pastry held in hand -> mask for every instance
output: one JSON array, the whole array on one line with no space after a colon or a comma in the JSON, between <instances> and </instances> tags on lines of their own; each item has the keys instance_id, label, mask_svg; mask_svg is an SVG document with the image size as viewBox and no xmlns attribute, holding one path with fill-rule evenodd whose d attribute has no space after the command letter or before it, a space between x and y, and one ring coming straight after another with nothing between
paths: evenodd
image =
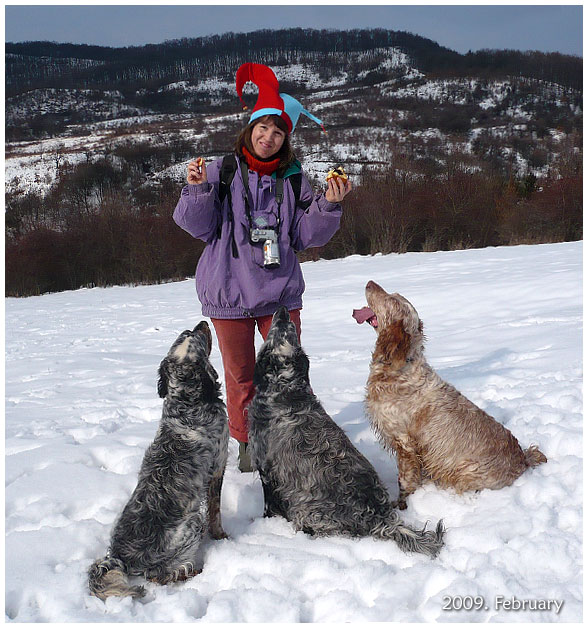
<instances>
[{"instance_id":1,"label":"pastry held in hand","mask_svg":"<svg viewBox=\"0 0 588 628\"><path fill-rule=\"evenodd\" d=\"M339 178L346 182L348 178L348 176L345 172L342 166L338 166L328 171L326 179L328 182L332 178L337 179Z\"/></svg>"}]
</instances>

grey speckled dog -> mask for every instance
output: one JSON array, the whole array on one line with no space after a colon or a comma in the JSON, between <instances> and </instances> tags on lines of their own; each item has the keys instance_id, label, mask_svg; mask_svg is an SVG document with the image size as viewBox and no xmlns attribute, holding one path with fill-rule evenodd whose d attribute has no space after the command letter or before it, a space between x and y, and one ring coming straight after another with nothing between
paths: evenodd
<instances>
[{"instance_id":1,"label":"grey speckled dog","mask_svg":"<svg viewBox=\"0 0 588 628\"><path fill-rule=\"evenodd\" d=\"M371 464L353 445L341 428L329 417L309 387L309 360L298 342L297 335L286 308L281 307L274 315L271 329L257 356L254 380L256 392L248 411L250 424L249 438L252 461L260 473L264 493L265 516L281 515L293 523L297 529L316 536L330 535L371 536L382 539L393 539L402 550L423 553L432 557L437 555L443 544L444 529L440 521L435 531L415 531L400 520L385 488Z\"/></svg>"},{"instance_id":2,"label":"grey speckled dog","mask_svg":"<svg viewBox=\"0 0 588 628\"><path fill-rule=\"evenodd\" d=\"M206 530L215 539L225 538L220 516L220 497L228 445L228 425L225 407L220 397L217 373L209 362L212 340L208 324L203 321L192 331L184 331L174 342L159 368L158 394L164 398L162 417L155 439L146 451L139 474L137 486L114 526L109 549L105 558L94 562L89 571L89 587L92 594L103 600L110 596L144 596L144 587L129 585L128 575L140 575L161 585L195 576L196 553Z\"/></svg>"}]
</instances>

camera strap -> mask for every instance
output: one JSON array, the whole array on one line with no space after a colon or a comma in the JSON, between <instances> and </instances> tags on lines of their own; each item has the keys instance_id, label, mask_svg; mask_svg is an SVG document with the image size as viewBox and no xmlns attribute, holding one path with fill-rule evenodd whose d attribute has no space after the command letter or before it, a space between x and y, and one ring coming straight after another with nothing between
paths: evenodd
<instances>
[{"instance_id":1,"label":"camera strap","mask_svg":"<svg viewBox=\"0 0 588 628\"><path fill-rule=\"evenodd\" d=\"M251 207L249 199L250 190L249 187L249 174L248 176L249 169L246 161L242 160L240 162L240 166L244 190L243 196L244 196L245 209L250 229L252 228L252 220Z\"/></svg>"},{"instance_id":2,"label":"camera strap","mask_svg":"<svg viewBox=\"0 0 588 628\"><path fill-rule=\"evenodd\" d=\"M276 176L275 194L277 203L277 235L279 235L280 228L281 224L281 213L280 211L284 196L284 178Z\"/></svg>"},{"instance_id":3,"label":"camera strap","mask_svg":"<svg viewBox=\"0 0 588 628\"><path fill-rule=\"evenodd\" d=\"M244 199L246 215L249 223L250 231L253 227L253 224L251 208L249 197L250 192L249 185L249 169L247 164L244 160L240 162L241 173L244 187ZM276 236L279 237L281 218L281 207L284 196L284 178L276 176L275 193L277 204Z\"/></svg>"}]
</instances>

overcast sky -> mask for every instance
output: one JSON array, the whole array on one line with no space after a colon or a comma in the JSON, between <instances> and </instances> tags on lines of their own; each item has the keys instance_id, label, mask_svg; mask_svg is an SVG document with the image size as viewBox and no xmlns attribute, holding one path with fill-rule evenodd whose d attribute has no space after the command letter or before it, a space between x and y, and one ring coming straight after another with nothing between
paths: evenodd
<instances>
[{"instance_id":1,"label":"overcast sky","mask_svg":"<svg viewBox=\"0 0 588 628\"><path fill-rule=\"evenodd\" d=\"M5 7L5 36L7 42L39 40L119 46L140 45L185 37L195 37L228 32L246 32L267 28L277 29L290 27L325 28L341 30L376 27L406 31L429 38L444 46L462 53L484 48L530 50L582 55L582 8L580 4L554 5L448 5L340 4L334 5L324 2L320 5L253 5L241 3L223 6L192 3L188 5L67 5L21 5Z\"/></svg>"}]
</instances>

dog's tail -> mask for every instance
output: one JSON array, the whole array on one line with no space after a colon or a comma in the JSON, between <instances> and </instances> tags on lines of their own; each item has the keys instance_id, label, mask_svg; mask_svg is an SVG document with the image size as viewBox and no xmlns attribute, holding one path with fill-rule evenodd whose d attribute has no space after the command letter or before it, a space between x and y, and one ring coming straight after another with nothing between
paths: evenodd
<instances>
[{"instance_id":1,"label":"dog's tail","mask_svg":"<svg viewBox=\"0 0 588 628\"><path fill-rule=\"evenodd\" d=\"M88 571L89 581L89 589L91 594L104 601L107 597L114 596L120 597L131 596L135 598L145 596L145 589L141 586L131 586L129 582L124 564L121 560L109 556L94 562Z\"/></svg>"},{"instance_id":2,"label":"dog's tail","mask_svg":"<svg viewBox=\"0 0 588 628\"><path fill-rule=\"evenodd\" d=\"M547 462L546 456L540 451L536 445L533 445L523 452L525 457L525 464L531 468Z\"/></svg>"},{"instance_id":3,"label":"dog's tail","mask_svg":"<svg viewBox=\"0 0 588 628\"><path fill-rule=\"evenodd\" d=\"M406 552L415 552L424 554L433 559L437 556L444 544L445 529L442 520L439 521L435 530L426 530L426 526L421 530L414 530L399 519L398 515L394 512L392 517L385 522L376 526L372 531L372 535L377 538L394 540L401 549Z\"/></svg>"}]
</instances>

